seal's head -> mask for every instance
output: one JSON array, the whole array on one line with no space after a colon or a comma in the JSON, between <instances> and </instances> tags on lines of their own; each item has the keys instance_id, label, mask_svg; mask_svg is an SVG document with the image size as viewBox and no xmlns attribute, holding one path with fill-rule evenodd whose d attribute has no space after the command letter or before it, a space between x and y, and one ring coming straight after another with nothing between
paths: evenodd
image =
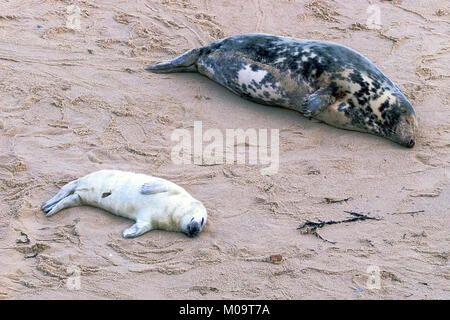
<instances>
[{"instance_id":1,"label":"seal's head","mask_svg":"<svg viewBox=\"0 0 450 320\"><path fill-rule=\"evenodd\" d=\"M181 223L181 229L183 233L190 237L194 237L198 235L202 230L206 223L207 219L207 212L205 207L199 202L193 202L187 210L185 214Z\"/></svg>"},{"instance_id":2,"label":"seal's head","mask_svg":"<svg viewBox=\"0 0 450 320\"><path fill-rule=\"evenodd\" d=\"M415 139L417 128L417 120L415 112L412 106L405 96L400 92L394 95L395 98L393 103L386 103L381 105L380 110L384 122L382 135L389 139L406 147L411 148L415 145Z\"/></svg>"}]
</instances>

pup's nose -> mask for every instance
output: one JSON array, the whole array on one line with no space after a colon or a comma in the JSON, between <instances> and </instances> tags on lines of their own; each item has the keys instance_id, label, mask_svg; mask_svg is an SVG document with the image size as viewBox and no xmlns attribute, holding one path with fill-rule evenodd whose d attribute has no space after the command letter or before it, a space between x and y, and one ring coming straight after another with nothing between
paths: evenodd
<instances>
[{"instance_id":1,"label":"pup's nose","mask_svg":"<svg viewBox=\"0 0 450 320\"><path fill-rule=\"evenodd\" d=\"M189 223L187 230L188 231L188 235L189 237L193 237L197 235L198 235L199 231L200 231L200 227L198 222L194 221L190 222L192 223Z\"/></svg>"},{"instance_id":2,"label":"pup's nose","mask_svg":"<svg viewBox=\"0 0 450 320\"><path fill-rule=\"evenodd\" d=\"M408 142L407 147L411 148L415 145L415 141L412 139Z\"/></svg>"}]
</instances>

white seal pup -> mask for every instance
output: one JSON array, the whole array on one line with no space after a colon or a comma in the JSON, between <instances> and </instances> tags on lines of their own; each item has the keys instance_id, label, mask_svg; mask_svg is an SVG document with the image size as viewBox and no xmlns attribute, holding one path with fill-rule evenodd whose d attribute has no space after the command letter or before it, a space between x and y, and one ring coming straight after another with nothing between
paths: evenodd
<instances>
[{"instance_id":1,"label":"white seal pup","mask_svg":"<svg viewBox=\"0 0 450 320\"><path fill-rule=\"evenodd\" d=\"M56 195L41 206L47 217L52 215L65 208L88 205L100 208L119 216L125 217L137 221L134 225L123 231L123 237L132 238L154 229L182 232L191 237L198 235L206 224L207 218L207 211L201 202L193 198L185 189L167 180L147 175L117 170L101 170L87 175L71 182L62 187Z\"/></svg>"},{"instance_id":2,"label":"white seal pup","mask_svg":"<svg viewBox=\"0 0 450 320\"><path fill-rule=\"evenodd\" d=\"M183 72L198 72L245 98L258 103L283 107L295 110L309 118L314 118L339 128L370 133L381 136L407 147L414 147L417 124L416 114L411 104L396 85L392 82L369 60L350 48L331 42L291 38L264 34L245 34L222 39L200 48L193 49L175 59L146 67L146 70L156 73Z\"/></svg>"}]
</instances>

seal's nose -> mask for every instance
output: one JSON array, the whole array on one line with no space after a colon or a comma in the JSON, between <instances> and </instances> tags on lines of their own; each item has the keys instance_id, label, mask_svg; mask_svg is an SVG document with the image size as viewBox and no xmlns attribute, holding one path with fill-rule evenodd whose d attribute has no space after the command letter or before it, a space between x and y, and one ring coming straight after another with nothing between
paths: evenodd
<instances>
[{"instance_id":1,"label":"seal's nose","mask_svg":"<svg viewBox=\"0 0 450 320\"><path fill-rule=\"evenodd\" d=\"M190 222L187 228L188 234L189 237L193 237L197 235L198 235L199 231L200 231L200 227L198 222L194 221L193 221L191 222Z\"/></svg>"},{"instance_id":2,"label":"seal's nose","mask_svg":"<svg viewBox=\"0 0 450 320\"><path fill-rule=\"evenodd\" d=\"M415 141L412 139L408 142L407 147L411 148L415 145Z\"/></svg>"}]
</instances>

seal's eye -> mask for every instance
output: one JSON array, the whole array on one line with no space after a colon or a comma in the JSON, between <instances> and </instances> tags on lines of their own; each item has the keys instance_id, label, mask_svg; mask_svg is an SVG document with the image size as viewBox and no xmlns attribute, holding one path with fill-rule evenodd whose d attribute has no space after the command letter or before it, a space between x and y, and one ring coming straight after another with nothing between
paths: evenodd
<instances>
[{"instance_id":1,"label":"seal's eye","mask_svg":"<svg viewBox=\"0 0 450 320\"><path fill-rule=\"evenodd\" d=\"M202 227L204 223L204 218L202 218L201 223Z\"/></svg>"},{"instance_id":2,"label":"seal's eye","mask_svg":"<svg viewBox=\"0 0 450 320\"><path fill-rule=\"evenodd\" d=\"M401 112L403 114L405 114L407 112L406 109L402 109Z\"/></svg>"}]
</instances>

